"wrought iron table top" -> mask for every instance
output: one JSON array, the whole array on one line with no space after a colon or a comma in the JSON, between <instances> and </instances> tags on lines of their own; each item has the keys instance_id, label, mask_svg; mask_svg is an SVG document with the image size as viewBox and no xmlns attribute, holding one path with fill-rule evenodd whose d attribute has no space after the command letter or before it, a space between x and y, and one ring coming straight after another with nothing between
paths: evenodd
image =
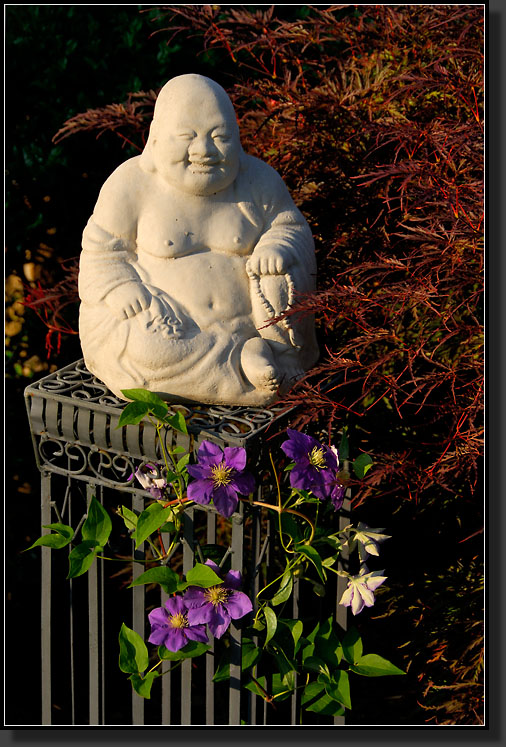
<instances>
[{"instance_id":1,"label":"wrought iron table top","mask_svg":"<svg viewBox=\"0 0 506 747\"><path fill-rule=\"evenodd\" d=\"M269 408L245 406L224 406L197 404L179 404L170 406L169 415L178 409L186 417L189 433L205 433L218 439L245 445L249 441L253 440L272 423L291 409L281 405L273 405ZM116 397L106 386L85 367L84 359L79 360L58 370L28 386L25 391L26 398L40 396L60 401L80 400L79 407L86 407L120 415L127 402Z\"/></svg>"}]
</instances>

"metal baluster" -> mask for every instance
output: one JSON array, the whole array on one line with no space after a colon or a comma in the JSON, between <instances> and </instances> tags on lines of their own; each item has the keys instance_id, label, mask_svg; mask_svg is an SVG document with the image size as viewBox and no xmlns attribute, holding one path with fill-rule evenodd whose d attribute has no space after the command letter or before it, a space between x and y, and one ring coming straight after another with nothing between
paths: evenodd
<instances>
[{"instance_id":1,"label":"metal baluster","mask_svg":"<svg viewBox=\"0 0 506 747\"><path fill-rule=\"evenodd\" d=\"M275 555L276 533L277 529L275 517L272 515L273 511L269 511L269 516L267 524L267 528L269 540L267 547L267 570L266 581L268 582L273 580L275 572ZM265 674L265 688L268 694L272 694L272 675L266 671ZM264 700L264 710L263 714L264 720L264 725L267 725L268 713L269 715L268 705L266 700Z\"/></svg>"},{"instance_id":2,"label":"metal baluster","mask_svg":"<svg viewBox=\"0 0 506 747\"><path fill-rule=\"evenodd\" d=\"M106 659L105 616L105 585L104 581L105 571L105 563L101 560L99 573L100 593L100 607L101 613L100 617L101 621L100 631L101 639L100 684L101 682L101 719L98 723L106 724L105 695L105 663ZM97 486L97 490L100 496L101 503L103 504L103 500L104 488Z\"/></svg>"},{"instance_id":3,"label":"metal baluster","mask_svg":"<svg viewBox=\"0 0 506 747\"><path fill-rule=\"evenodd\" d=\"M41 654L42 696L42 725L52 725L51 703L52 699L51 692L51 551L50 547L41 547ZM47 525L51 523L51 474L42 470L41 477L41 525ZM50 530L43 529L42 534L49 534Z\"/></svg>"},{"instance_id":4,"label":"metal baluster","mask_svg":"<svg viewBox=\"0 0 506 747\"><path fill-rule=\"evenodd\" d=\"M229 725L240 725L241 685L241 644L242 634L233 621L230 628L230 680L229 703ZM231 564L231 569L241 571L242 573L243 559L243 515L244 507L241 502L239 509L241 513L232 515L232 542L231 547L232 551Z\"/></svg>"},{"instance_id":5,"label":"metal baluster","mask_svg":"<svg viewBox=\"0 0 506 747\"><path fill-rule=\"evenodd\" d=\"M162 725L171 725L171 695L172 675L169 671L173 662L166 660L162 662L161 669L163 675L162 680L162 710L161 714L162 720ZM161 589L161 605L163 606L170 597L166 592ZM167 541L167 546L170 546L170 534Z\"/></svg>"},{"instance_id":6,"label":"metal baluster","mask_svg":"<svg viewBox=\"0 0 506 747\"><path fill-rule=\"evenodd\" d=\"M136 632L144 639L145 589L144 585L134 586L132 591L133 611L133 630ZM144 699L132 689L132 725L144 725ZM144 511L144 500L142 496L135 492L132 497L132 510L140 512ZM132 578L134 580L145 571L141 564L133 562ZM144 549L144 544L142 544L137 551L133 547L133 557L140 560L144 560L145 556Z\"/></svg>"},{"instance_id":7,"label":"metal baluster","mask_svg":"<svg viewBox=\"0 0 506 747\"><path fill-rule=\"evenodd\" d=\"M336 607L335 618L338 625L343 631L347 631L347 626L348 608L338 603L347 586L347 579L337 575L336 594ZM340 514L339 521L339 529L342 530L350 523L350 502L351 492L348 488L346 495ZM347 546L342 549L338 565L338 569L349 571L349 554ZM345 716L334 716L334 725L345 725ZM346 470L348 466L346 462Z\"/></svg>"},{"instance_id":8,"label":"metal baluster","mask_svg":"<svg viewBox=\"0 0 506 747\"><path fill-rule=\"evenodd\" d=\"M295 674L294 681L295 690L291 697L291 725L296 725L298 722L298 710L300 699L297 688L299 682L299 678L297 674ZM299 579L295 578L294 580L292 596L292 616L294 620L299 620Z\"/></svg>"},{"instance_id":9,"label":"metal baluster","mask_svg":"<svg viewBox=\"0 0 506 747\"><path fill-rule=\"evenodd\" d=\"M89 631L89 725L99 725L99 669L98 596L98 573L97 562L94 562L87 573L88 579L88 609ZM86 491L87 506L89 507L90 503L96 492L96 486L92 484L87 484Z\"/></svg>"},{"instance_id":10,"label":"metal baluster","mask_svg":"<svg viewBox=\"0 0 506 747\"><path fill-rule=\"evenodd\" d=\"M210 650L205 654L206 664L206 675L205 679L206 693L206 725L214 725L214 686L213 679L215 667L215 644L214 637L210 643ZM216 513L209 511L207 513L207 544L216 544Z\"/></svg>"},{"instance_id":11,"label":"metal baluster","mask_svg":"<svg viewBox=\"0 0 506 747\"><path fill-rule=\"evenodd\" d=\"M258 605L256 596L259 591L260 567L262 556L260 548L261 544L261 509L255 508L252 513L252 536L250 553L251 581L250 588L251 598L253 602L253 613L256 613ZM255 726L257 722L257 712L259 701L258 695L248 691L249 705L248 723ZM262 488L258 486L256 500L261 502L262 496ZM256 673L256 667L252 670Z\"/></svg>"},{"instance_id":12,"label":"metal baluster","mask_svg":"<svg viewBox=\"0 0 506 747\"><path fill-rule=\"evenodd\" d=\"M194 513L195 509L191 508L183 514L183 536L184 540L183 547L183 570L185 573L194 566ZM187 659L182 662L181 669L181 725L191 725L191 669L192 663L191 659Z\"/></svg>"},{"instance_id":13,"label":"metal baluster","mask_svg":"<svg viewBox=\"0 0 506 747\"><path fill-rule=\"evenodd\" d=\"M73 579L70 579L68 588L69 590L69 636L70 650L69 654L70 662L70 679L71 701L71 721L72 725L75 725L75 673L74 650L74 643L73 624L74 620L73 609ZM68 501L68 522L71 527L72 525L72 502L70 492L67 493Z\"/></svg>"}]
</instances>

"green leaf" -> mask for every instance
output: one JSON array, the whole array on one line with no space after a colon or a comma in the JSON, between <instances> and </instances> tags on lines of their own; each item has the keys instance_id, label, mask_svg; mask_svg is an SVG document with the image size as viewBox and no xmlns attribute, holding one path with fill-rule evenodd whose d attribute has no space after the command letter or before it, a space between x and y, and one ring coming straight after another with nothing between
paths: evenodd
<instances>
[{"instance_id":1,"label":"green leaf","mask_svg":"<svg viewBox=\"0 0 506 747\"><path fill-rule=\"evenodd\" d=\"M356 628L351 627L347 632L342 641L342 645L344 656L347 662L354 665L361 658L363 650L362 640Z\"/></svg>"},{"instance_id":2,"label":"green leaf","mask_svg":"<svg viewBox=\"0 0 506 747\"><path fill-rule=\"evenodd\" d=\"M48 534L42 536L35 541L30 547L26 548L23 552L25 552L37 546L43 546L48 547L54 549L60 549L68 545L70 541L67 541L65 538L58 534Z\"/></svg>"},{"instance_id":3,"label":"green leaf","mask_svg":"<svg viewBox=\"0 0 506 747\"><path fill-rule=\"evenodd\" d=\"M344 427L342 433L341 439L338 451L339 453L339 458L340 462L348 459L349 455L349 441L347 435L347 427Z\"/></svg>"},{"instance_id":4,"label":"green leaf","mask_svg":"<svg viewBox=\"0 0 506 747\"><path fill-rule=\"evenodd\" d=\"M58 534L64 537L70 541L74 535L74 531L72 527L68 525L66 525L59 523L54 523L47 525L41 525L45 528L50 529L54 531Z\"/></svg>"},{"instance_id":5,"label":"green leaf","mask_svg":"<svg viewBox=\"0 0 506 747\"><path fill-rule=\"evenodd\" d=\"M166 566L159 566L150 569L144 572L131 583L128 588L144 584L157 583L167 594L171 594L176 591L179 580L178 575L171 569Z\"/></svg>"},{"instance_id":6,"label":"green leaf","mask_svg":"<svg viewBox=\"0 0 506 747\"><path fill-rule=\"evenodd\" d=\"M121 506L117 513L123 520L127 529L131 530L136 528L138 519L138 514L132 511L126 506Z\"/></svg>"},{"instance_id":7,"label":"green leaf","mask_svg":"<svg viewBox=\"0 0 506 747\"><path fill-rule=\"evenodd\" d=\"M371 677L393 675L403 675L406 673L381 656L374 654L366 654L359 659L356 663L350 665L350 670L358 674Z\"/></svg>"},{"instance_id":8,"label":"green leaf","mask_svg":"<svg viewBox=\"0 0 506 747\"><path fill-rule=\"evenodd\" d=\"M303 668L306 670L316 672L320 674L321 672L327 673L330 677L330 672L327 665L325 663L321 658L314 656L307 656L303 661Z\"/></svg>"},{"instance_id":9,"label":"green leaf","mask_svg":"<svg viewBox=\"0 0 506 747\"><path fill-rule=\"evenodd\" d=\"M164 524L170 517L173 509L170 506L166 507L157 502L150 505L138 517L136 533L136 549L141 545L143 541Z\"/></svg>"},{"instance_id":10,"label":"green leaf","mask_svg":"<svg viewBox=\"0 0 506 747\"><path fill-rule=\"evenodd\" d=\"M290 697L292 689L280 674L276 673L272 677L272 695L276 697L276 701L284 700ZM260 676L255 678L257 682L251 680L243 685L244 687L257 695L259 695L264 698L267 690L266 676Z\"/></svg>"},{"instance_id":11,"label":"green leaf","mask_svg":"<svg viewBox=\"0 0 506 747\"><path fill-rule=\"evenodd\" d=\"M229 649L226 649L214 674L212 680L215 683L226 681L230 678L230 653Z\"/></svg>"},{"instance_id":12,"label":"green leaf","mask_svg":"<svg viewBox=\"0 0 506 747\"><path fill-rule=\"evenodd\" d=\"M326 692L330 697L347 708L351 709L351 704L349 678L348 673L343 670L337 670L333 675L329 682L323 680Z\"/></svg>"},{"instance_id":13,"label":"green leaf","mask_svg":"<svg viewBox=\"0 0 506 747\"><path fill-rule=\"evenodd\" d=\"M91 566L95 557L96 551L99 546L95 540L86 540L74 547L69 556L69 572L66 579L75 578L84 574Z\"/></svg>"},{"instance_id":14,"label":"green leaf","mask_svg":"<svg viewBox=\"0 0 506 747\"><path fill-rule=\"evenodd\" d=\"M276 662L278 672L280 673L281 677L285 677L290 671L298 671L297 663L287 655L286 651L279 645L277 640L275 637L270 643L269 652L274 658Z\"/></svg>"},{"instance_id":15,"label":"green leaf","mask_svg":"<svg viewBox=\"0 0 506 747\"><path fill-rule=\"evenodd\" d=\"M293 578L292 574L290 570L286 570L281 580L280 585L278 590L270 602L274 607L288 600L292 592L293 588Z\"/></svg>"},{"instance_id":16,"label":"green leaf","mask_svg":"<svg viewBox=\"0 0 506 747\"><path fill-rule=\"evenodd\" d=\"M123 409L118 422L117 429L126 425L136 425L149 413L149 407L146 403L140 402L131 402Z\"/></svg>"},{"instance_id":17,"label":"green leaf","mask_svg":"<svg viewBox=\"0 0 506 747\"><path fill-rule=\"evenodd\" d=\"M244 672L254 666L262 655L262 651L255 642L249 638L243 636L241 646L241 670ZM217 683L230 679L230 649L226 649L222 657L213 677L213 682Z\"/></svg>"},{"instance_id":18,"label":"green leaf","mask_svg":"<svg viewBox=\"0 0 506 747\"><path fill-rule=\"evenodd\" d=\"M307 557L315 567L319 575L323 582L326 582L327 577L326 576L325 570L322 564L322 560L318 552L314 547L307 545L298 545L296 548L297 551Z\"/></svg>"},{"instance_id":19,"label":"green leaf","mask_svg":"<svg viewBox=\"0 0 506 747\"><path fill-rule=\"evenodd\" d=\"M167 403L156 394L144 389L127 389L125 390L121 390L122 394L128 399L138 402L144 403L150 406L151 409L155 408L159 408L167 414L168 408Z\"/></svg>"},{"instance_id":20,"label":"green leaf","mask_svg":"<svg viewBox=\"0 0 506 747\"><path fill-rule=\"evenodd\" d=\"M83 540L95 540L97 544L103 547L106 543L110 535L112 528L112 522L110 516L100 503L93 497L88 508L87 518L82 527L81 532Z\"/></svg>"},{"instance_id":21,"label":"green leaf","mask_svg":"<svg viewBox=\"0 0 506 747\"><path fill-rule=\"evenodd\" d=\"M331 615L328 619L318 623L313 631L308 637L311 643L314 643L314 654L323 659L328 665L331 671L337 668L341 661L343 653L340 641L334 630L334 622Z\"/></svg>"},{"instance_id":22,"label":"green leaf","mask_svg":"<svg viewBox=\"0 0 506 747\"><path fill-rule=\"evenodd\" d=\"M181 473L188 463L190 459L190 454L184 454L178 461L176 467L178 473Z\"/></svg>"},{"instance_id":23,"label":"green leaf","mask_svg":"<svg viewBox=\"0 0 506 747\"><path fill-rule=\"evenodd\" d=\"M263 610L267 628L266 635L264 643L264 648L271 639L272 639L276 631L277 627L277 617L274 611L270 607L266 606Z\"/></svg>"},{"instance_id":24,"label":"green leaf","mask_svg":"<svg viewBox=\"0 0 506 747\"><path fill-rule=\"evenodd\" d=\"M241 645L242 659L241 667L243 671L253 667L258 661L262 654L261 648L252 640L244 636L243 636Z\"/></svg>"},{"instance_id":25,"label":"green leaf","mask_svg":"<svg viewBox=\"0 0 506 747\"><path fill-rule=\"evenodd\" d=\"M139 695L147 699L150 699L152 685L155 678L161 675L159 672L154 671L152 672L148 672L144 678L138 674L131 674L129 678L135 691Z\"/></svg>"},{"instance_id":26,"label":"green leaf","mask_svg":"<svg viewBox=\"0 0 506 747\"><path fill-rule=\"evenodd\" d=\"M296 672L297 671L293 670L289 672L282 676L282 683L288 690L292 691L295 689L296 681ZM284 695L283 697L277 698L280 700L284 699Z\"/></svg>"},{"instance_id":27,"label":"green leaf","mask_svg":"<svg viewBox=\"0 0 506 747\"><path fill-rule=\"evenodd\" d=\"M362 479L370 468L372 467L373 461L369 454L360 454L354 461L352 464L353 469L357 478Z\"/></svg>"},{"instance_id":28,"label":"green leaf","mask_svg":"<svg viewBox=\"0 0 506 747\"><path fill-rule=\"evenodd\" d=\"M223 580L208 566L200 563L198 563L186 573L186 582L178 585L178 591L191 585L203 588L209 588L209 587L222 584Z\"/></svg>"},{"instance_id":29,"label":"green leaf","mask_svg":"<svg viewBox=\"0 0 506 747\"><path fill-rule=\"evenodd\" d=\"M298 644L302 634L303 630L303 624L301 620L286 619L282 619L278 618L278 625L287 626L291 634L293 641L294 650L294 654L296 654L298 650Z\"/></svg>"},{"instance_id":30,"label":"green leaf","mask_svg":"<svg viewBox=\"0 0 506 747\"><path fill-rule=\"evenodd\" d=\"M330 715L335 716L344 714L344 708L327 694L323 683L319 682L312 682L307 685L304 690L301 701L301 705L308 711L318 713L324 715Z\"/></svg>"},{"instance_id":31,"label":"green leaf","mask_svg":"<svg viewBox=\"0 0 506 747\"><path fill-rule=\"evenodd\" d=\"M163 421L175 430L180 432L188 436L187 424L183 415L179 410L172 416L167 415Z\"/></svg>"},{"instance_id":32,"label":"green leaf","mask_svg":"<svg viewBox=\"0 0 506 747\"><path fill-rule=\"evenodd\" d=\"M292 679L294 683L294 673L291 672L284 675L278 673L274 673L272 679L272 693L276 701L281 701L285 700L291 696L293 690Z\"/></svg>"},{"instance_id":33,"label":"green leaf","mask_svg":"<svg viewBox=\"0 0 506 747\"><path fill-rule=\"evenodd\" d=\"M191 641L184 647L175 653L171 651L162 645L158 647L158 655L161 659L165 660L178 661L184 659L193 658L201 655L210 649L209 645L199 642Z\"/></svg>"},{"instance_id":34,"label":"green leaf","mask_svg":"<svg viewBox=\"0 0 506 747\"><path fill-rule=\"evenodd\" d=\"M259 696L264 697L266 692L266 676L256 676L256 682L252 680L246 683L244 687L252 692L256 695L261 695Z\"/></svg>"},{"instance_id":35,"label":"green leaf","mask_svg":"<svg viewBox=\"0 0 506 747\"><path fill-rule=\"evenodd\" d=\"M304 540L304 536L301 528L293 516L285 512L281 514L281 524L283 533L287 535L292 539L295 544Z\"/></svg>"},{"instance_id":36,"label":"green leaf","mask_svg":"<svg viewBox=\"0 0 506 747\"><path fill-rule=\"evenodd\" d=\"M166 522L159 528L160 532L171 533L176 531L176 526L174 522L173 521L169 521L167 522Z\"/></svg>"},{"instance_id":37,"label":"green leaf","mask_svg":"<svg viewBox=\"0 0 506 747\"><path fill-rule=\"evenodd\" d=\"M148 667L149 659L147 647L140 635L128 627L123 623L120 630L119 637L120 652L119 657L119 667L122 672L127 673L141 673Z\"/></svg>"},{"instance_id":38,"label":"green leaf","mask_svg":"<svg viewBox=\"0 0 506 747\"><path fill-rule=\"evenodd\" d=\"M68 545L71 541L74 535L74 531L72 527L63 524L55 523L53 524L43 525L43 528L51 529L55 531L55 533L43 535L34 542L30 547L26 548L23 552L37 546L44 546L56 549L60 549Z\"/></svg>"}]
</instances>

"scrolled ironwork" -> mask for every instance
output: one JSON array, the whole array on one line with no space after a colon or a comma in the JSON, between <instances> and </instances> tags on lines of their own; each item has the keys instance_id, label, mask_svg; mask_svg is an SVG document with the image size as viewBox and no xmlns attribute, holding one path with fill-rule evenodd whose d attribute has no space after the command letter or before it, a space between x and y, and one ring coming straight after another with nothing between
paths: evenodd
<instances>
[{"instance_id":1,"label":"scrolled ironwork","mask_svg":"<svg viewBox=\"0 0 506 747\"><path fill-rule=\"evenodd\" d=\"M116 487L121 486L125 487L130 486L134 487L136 466L134 460L127 455L123 454L114 454L101 449L90 449L88 456L88 465L93 474L106 484Z\"/></svg>"},{"instance_id":2,"label":"scrolled ironwork","mask_svg":"<svg viewBox=\"0 0 506 747\"><path fill-rule=\"evenodd\" d=\"M41 468L57 468L59 472L71 475L80 475L86 472L87 468L87 458L86 449L80 445L74 442L61 441L51 437L45 437L43 436L39 442L38 451L42 461ZM77 466L73 466L71 462L77 462Z\"/></svg>"}]
</instances>

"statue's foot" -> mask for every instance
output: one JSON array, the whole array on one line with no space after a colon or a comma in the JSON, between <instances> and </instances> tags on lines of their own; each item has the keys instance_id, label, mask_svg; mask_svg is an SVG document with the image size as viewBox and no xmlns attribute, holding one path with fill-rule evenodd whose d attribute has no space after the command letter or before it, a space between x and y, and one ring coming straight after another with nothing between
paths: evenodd
<instances>
[{"instance_id":1,"label":"statue's foot","mask_svg":"<svg viewBox=\"0 0 506 747\"><path fill-rule=\"evenodd\" d=\"M279 385L280 393L284 394L307 372L301 364L298 350L291 345L277 341L269 339L268 344L273 354Z\"/></svg>"},{"instance_id":2,"label":"statue's foot","mask_svg":"<svg viewBox=\"0 0 506 747\"><path fill-rule=\"evenodd\" d=\"M267 342L258 336L247 340L244 344L241 353L241 366L246 377L255 388L276 392L280 384L280 379L274 361L272 350Z\"/></svg>"},{"instance_id":3,"label":"statue's foot","mask_svg":"<svg viewBox=\"0 0 506 747\"><path fill-rule=\"evenodd\" d=\"M305 372L303 368L299 365L297 361L286 360L286 359L278 361L281 370L280 393L285 395L297 381L302 378Z\"/></svg>"}]
</instances>

